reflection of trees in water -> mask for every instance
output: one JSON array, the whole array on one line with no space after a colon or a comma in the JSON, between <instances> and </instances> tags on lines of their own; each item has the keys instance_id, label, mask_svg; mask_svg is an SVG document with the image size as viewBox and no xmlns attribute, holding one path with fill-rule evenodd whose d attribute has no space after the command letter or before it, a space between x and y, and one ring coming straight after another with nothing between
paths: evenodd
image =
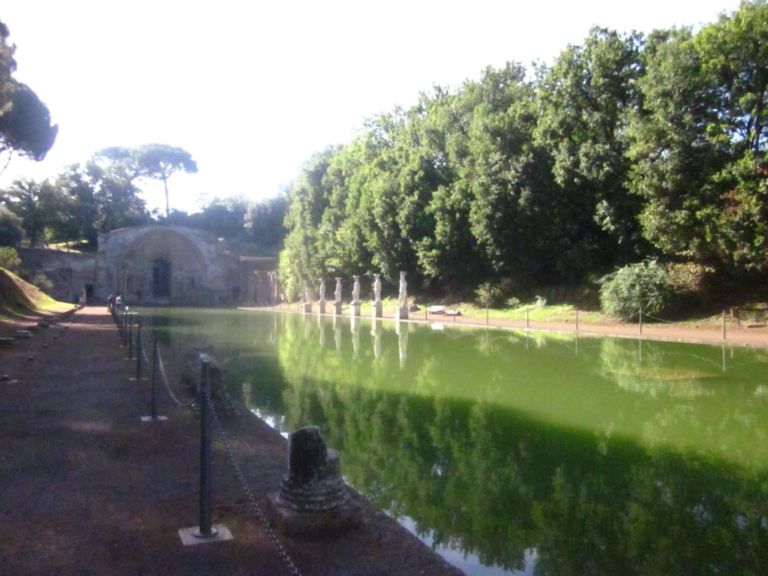
<instances>
[{"instance_id":1,"label":"reflection of trees in water","mask_svg":"<svg viewBox=\"0 0 768 576\"><path fill-rule=\"evenodd\" d=\"M768 556L768 499L760 484L768 479L764 474L746 475L691 456L672 455L661 449L645 450L619 438L565 430L532 421L521 414L486 402L440 396L441 384L463 363L463 372L477 374L479 388L499 386L498 376L517 361L501 362L502 342L486 335L479 338L479 355L455 357L428 353L436 334L425 340L412 333L404 379L413 387L405 394L390 382L401 375L395 334L382 333L385 350L377 360L370 346L363 345L356 360L345 345L338 354L321 354L288 325L278 338L279 354L288 386L283 395L290 425L320 424L329 443L343 451L344 475L378 505L415 520L417 531L430 533L436 543L479 555L481 562L521 570L526 549L538 549L537 574L598 574L759 573ZM608 351L621 361L626 349Z\"/></svg>"},{"instance_id":2,"label":"reflection of trees in water","mask_svg":"<svg viewBox=\"0 0 768 576\"><path fill-rule=\"evenodd\" d=\"M601 343L601 358L602 370L606 378L612 379L620 387L628 391L646 394L654 397L664 394L677 397L694 397L708 394L707 388L700 383L707 378L719 376L719 367L713 367L711 363L695 358L690 358L688 362L681 363L679 357L674 358L675 362L669 362L661 348L641 340L633 341L614 339L604 339Z\"/></svg>"}]
</instances>

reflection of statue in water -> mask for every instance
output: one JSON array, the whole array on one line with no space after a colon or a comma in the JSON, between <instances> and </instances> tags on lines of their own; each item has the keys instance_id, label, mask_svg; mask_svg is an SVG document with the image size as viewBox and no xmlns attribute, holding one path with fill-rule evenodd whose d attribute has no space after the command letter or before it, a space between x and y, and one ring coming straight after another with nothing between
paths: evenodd
<instances>
[{"instance_id":1,"label":"reflection of statue in water","mask_svg":"<svg viewBox=\"0 0 768 576\"><path fill-rule=\"evenodd\" d=\"M400 369L404 368L407 358L408 334L408 323L403 323L402 327L398 321L396 331L398 335L398 350Z\"/></svg>"},{"instance_id":2,"label":"reflection of statue in water","mask_svg":"<svg viewBox=\"0 0 768 576\"><path fill-rule=\"evenodd\" d=\"M402 309L407 309L407 289L406 272L402 271L400 272L399 289L399 297L398 295L399 303L399 307Z\"/></svg>"},{"instance_id":3,"label":"reflection of statue in water","mask_svg":"<svg viewBox=\"0 0 768 576\"><path fill-rule=\"evenodd\" d=\"M379 303L381 300L381 287L380 274L374 274L375 279L373 284L374 298L374 303Z\"/></svg>"},{"instance_id":4,"label":"reflection of statue in water","mask_svg":"<svg viewBox=\"0 0 768 576\"><path fill-rule=\"evenodd\" d=\"M341 326L338 321L336 317L334 317L334 321L333 325L334 331L334 338L335 346L337 351L341 349L342 341L342 335Z\"/></svg>"},{"instance_id":5,"label":"reflection of statue in water","mask_svg":"<svg viewBox=\"0 0 768 576\"><path fill-rule=\"evenodd\" d=\"M337 303L341 303L342 301L342 278L336 276L335 281L336 279L335 296L335 302Z\"/></svg>"},{"instance_id":6,"label":"reflection of statue in water","mask_svg":"<svg viewBox=\"0 0 768 576\"><path fill-rule=\"evenodd\" d=\"M353 316L351 327L352 337L353 353L353 357L356 359L358 356L359 351L360 335L360 325Z\"/></svg>"},{"instance_id":7,"label":"reflection of statue in water","mask_svg":"<svg viewBox=\"0 0 768 576\"><path fill-rule=\"evenodd\" d=\"M382 328L381 323L374 319L371 333L373 336L373 345L374 357L378 359L381 355L381 340Z\"/></svg>"},{"instance_id":8,"label":"reflection of statue in water","mask_svg":"<svg viewBox=\"0 0 768 576\"><path fill-rule=\"evenodd\" d=\"M324 279L320 279L319 284L319 301L324 303L325 299L325 281Z\"/></svg>"},{"instance_id":9,"label":"reflection of statue in water","mask_svg":"<svg viewBox=\"0 0 768 576\"><path fill-rule=\"evenodd\" d=\"M360 303L360 276L358 275L353 276L354 280L353 290L352 295L352 299L354 303Z\"/></svg>"}]
</instances>

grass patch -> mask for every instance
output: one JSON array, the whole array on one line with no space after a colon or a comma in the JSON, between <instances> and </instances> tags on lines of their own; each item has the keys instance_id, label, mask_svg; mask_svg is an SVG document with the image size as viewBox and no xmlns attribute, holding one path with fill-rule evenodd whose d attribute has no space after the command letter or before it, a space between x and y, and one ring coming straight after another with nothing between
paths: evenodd
<instances>
[{"instance_id":1,"label":"grass patch","mask_svg":"<svg viewBox=\"0 0 768 576\"><path fill-rule=\"evenodd\" d=\"M13 320L33 314L52 314L62 312L71 309L72 305L55 300L38 288L28 283L12 272L0 267L0 320Z\"/></svg>"}]
</instances>

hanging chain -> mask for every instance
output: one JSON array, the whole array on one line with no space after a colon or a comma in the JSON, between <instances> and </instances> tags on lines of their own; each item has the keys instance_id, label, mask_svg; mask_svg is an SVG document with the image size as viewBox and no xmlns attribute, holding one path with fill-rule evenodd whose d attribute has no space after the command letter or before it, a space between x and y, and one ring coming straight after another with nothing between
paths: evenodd
<instances>
[{"instance_id":1,"label":"hanging chain","mask_svg":"<svg viewBox=\"0 0 768 576\"><path fill-rule=\"evenodd\" d=\"M169 383L160 351L158 349L158 361L161 378L170 397L177 406L178 407L190 407L195 403L194 399L188 402L181 402L176 396L172 390Z\"/></svg>"},{"instance_id":2,"label":"hanging chain","mask_svg":"<svg viewBox=\"0 0 768 576\"><path fill-rule=\"evenodd\" d=\"M252 491L235 457L217 413L211 401L209 404L215 427L227 454L228 458L242 489L247 497L252 508L267 535L276 548L285 565L293 576L301 576L301 573L283 546Z\"/></svg>"}]
</instances>

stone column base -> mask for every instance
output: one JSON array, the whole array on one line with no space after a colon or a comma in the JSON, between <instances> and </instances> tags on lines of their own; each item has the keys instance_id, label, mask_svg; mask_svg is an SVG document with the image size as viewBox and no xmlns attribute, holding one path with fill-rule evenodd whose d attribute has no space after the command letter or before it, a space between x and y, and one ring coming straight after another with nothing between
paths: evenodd
<instances>
[{"instance_id":1,"label":"stone column base","mask_svg":"<svg viewBox=\"0 0 768 576\"><path fill-rule=\"evenodd\" d=\"M407 307L398 307L397 311L396 312L396 319L400 320L404 320L408 319L409 315L409 311Z\"/></svg>"},{"instance_id":2,"label":"stone column base","mask_svg":"<svg viewBox=\"0 0 768 576\"><path fill-rule=\"evenodd\" d=\"M360 315L361 303L359 302L352 302L350 308L350 313L353 318L361 316Z\"/></svg>"},{"instance_id":3,"label":"stone column base","mask_svg":"<svg viewBox=\"0 0 768 576\"><path fill-rule=\"evenodd\" d=\"M339 317L342 313L342 303L340 302L334 302L334 315Z\"/></svg>"},{"instance_id":4,"label":"stone column base","mask_svg":"<svg viewBox=\"0 0 768 576\"><path fill-rule=\"evenodd\" d=\"M281 505L278 492L268 494L266 512L277 533L285 537L310 537L314 536L331 537L352 529L358 528L362 523L362 507L353 498L349 498L344 504L336 508L314 512L300 512L285 506Z\"/></svg>"},{"instance_id":5,"label":"stone column base","mask_svg":"<svg viewBox=\"0 0 768 576\"><path fill-rule=\"evenodd\" d=\"M378 301L380 302L374 302L372 314L372 318L382 318L383 316L383 307L382 302Z\"/></svg>"},{"instance_id":6,"label":"stone column base","mask_svg":"<svg viewBox=\"0 0 768 576\"><path fill-rule=\"evenodd\" d=\"M307 302L303 304L303 312L304 314L308 314L311 313L312 308L312 304L308 302Z\"/></svg>"},{"instance_id":7,"label":"stone column base","mask_svg":"<svg viewBox=\"0 0 768 576\"><path fill-rule=\"evenodd\" d=\"M325 314L325 301L323 300L318 302L318 313L321 314Z\"/></svg>"}]
</instances>

